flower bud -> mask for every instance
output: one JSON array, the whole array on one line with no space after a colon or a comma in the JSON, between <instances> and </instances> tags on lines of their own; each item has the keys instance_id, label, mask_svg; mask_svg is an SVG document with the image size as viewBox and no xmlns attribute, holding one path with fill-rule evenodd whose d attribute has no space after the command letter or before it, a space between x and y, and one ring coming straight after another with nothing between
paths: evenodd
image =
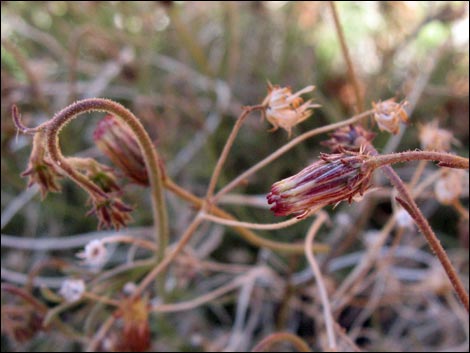
<instances>
[{"instance_id":1,"label":"flower bud","mask_svg":"<svg viewBox=\"0 0 470 353\"><path fill-rule=\"evenodd\" d=\"M141 152L137 141L131 129L125 123L111 115L108 115L98 123L93 136L95 142L98 147L126 176L139 185L148 186L149 182L144 159Z\"/></svg>"},{"instance_id":2,"label":"flower bud","mask_svg":"<svg viewBox=\"0 0 470 353\"><path fill-rule=\"evenodd\" d=\"M290 138L291 134L293 125L294 126L305 120L312 115L313 111L308 108L320 107L318 104L312 104L310 99L304 103L304 102L300 95L314 90L315 86L308 86L301 90L293 94L290 87L285 87L282 88L278 85L272 85L268 82L268 94L262 103L265 107L263 115L273 126L272 132L281 127L287 131Z\"/></svg>"},{"instance_id":3,"label":"flower bud","mask_svg":"<svg viewBox=\"0 0 470 353\"><path fill-rule=\"evenodd\" d=\"M362 195L368 187L373 169L364 163L369 157L365 154L322 154L320 159L297 174L273 184L271 191L267 196L268 204L274 204L271 209L277 217L292 214L302 215L314 207L335 204L345 200L351 201L358 194Z\"/></svg>"},{"instance_id":4,"label":"flower bud","mask_svg":"<svg viewBox=\"0 0 470 353\"><path fill-rule=\"evenodd\" d=\"M364 143L371 142L375 138L376 134L365 129L359 125L351 125L344 127L340 128L330 134L330 139L325 141L321 142L321 144L330 148L333 153L337 153L345 151L358 152L363 145L364 147Z\"/></svg>"},{"instance_id":5,"label":"flower bud","mask_svg":"<svg viewBox=\"0 0 470 353\"><path fill-rule=\"evenodd\" d=\"M408 116L404 108L407 102L396 103L393 98L382 102L373 103L374 113L374 118L378 125L378 126L381 131L387 131L393 134L397 134L399 131L401 121L402 122L408 122Z\"/></svg>"}]
</instances>

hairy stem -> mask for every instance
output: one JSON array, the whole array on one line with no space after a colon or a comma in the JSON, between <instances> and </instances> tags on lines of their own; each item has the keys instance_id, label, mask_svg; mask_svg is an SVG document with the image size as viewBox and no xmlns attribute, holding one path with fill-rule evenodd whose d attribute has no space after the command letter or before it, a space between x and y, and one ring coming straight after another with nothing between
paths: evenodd
<instances>
[{"instance_id":1,"label":"hairy stem","mask_svg":"<svg viewBox=\"0 0 470 353\"><path fill-rule=\"evenodd\" d=\"M443 152L425 151L409 151L405 152L402 152L390 154L373 156L375 157L365 163L375 167L379 167L396 163L400 163L417 160L421 160L438 161L440 166L452 168L465 169L469 169L469 159Z\"/></svg>"},{"instance_id":2,"label":"hairy stem","mask_svg":"<svg viewBox=\"0 0 470 353\"><path fill-rule=\"evenodd\" d=\"M399 193L397 200L400 204L410 215L414 220L416 224L423 234L430 247L441 263L460 300L468 312L469 310L469 297L462 282L440 242L414 200L405 184L389 164L403 161L423 159L440 161L440 164L457 168L468 168L468 159L451 155L446 153L422 151L397 153L389 155L380 156L372 145L368 143L367 147L368 151L374 156L370 163L375 163L374 166L381 166L381 168L395 187Z\"/></svg>"}]
</instances>

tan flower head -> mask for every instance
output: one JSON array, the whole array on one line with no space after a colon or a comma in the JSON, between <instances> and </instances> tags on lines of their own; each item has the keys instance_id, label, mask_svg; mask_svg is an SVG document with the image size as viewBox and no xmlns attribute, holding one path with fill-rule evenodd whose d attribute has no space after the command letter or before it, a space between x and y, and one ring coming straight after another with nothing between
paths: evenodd
<instances>
[{"instance_id":1,"label":"tan flower head","mask_svg":"<svg viewBox=\"0 0 470 353\"><path fill-rule=\"evenodd\" d=\"M408 116L404 108L407 103L404 101L400 103L396 103L393 98L382 102L372 103L374 111L374 118L377 123L380 130L383 131L387 131L393 134L398 134L400 127L400 123L402 122L406 123L408 120Z\"/></svg>"},{"instance_id":2,"label":"tan flower head","mask_svg":"<svg viewBox=\"0 0 470 353\"><path fill-rule=\"evenodd\" d=\"M441 151L450 151L451 147L451 143L455 143L456 140L451 132L447 130L438 127L438 123L435 119L433 122L428 123L424 125L419 126L419 138L421 145L422 149L426 150Z\"/></svg>"},{"instance_id":3,"label":"tan flower head","mask_svg":"<svg viewBox=\"0 0 470 353\"><path fill-rule=\"evenodd\" d=\"M292 127L305 120L312 115L313 111L310 109L320 106L317 104L312 104L312 99L305 102L300 96L305 93L313 91L315 87L313 86L308 86L293 94L290 87L281 87L278 85L272 85L268 81L268 94L262 103L265 107L263 115L274 127L269 131L275 131L280 127L287 131L290 138L292 131Z\"/></svg>"},{"instance_id":4,"label":"tan flower head","mask_svg":"<svg viewBox=\"0 0 470 353\"><path fill-rule=\"evenodd\" d=\"M442 175L440 179L436 182L434 186L434 190L437 200L441 203L445 205L450 205L460 197L463 191L464 187L464 179L466 174L464 170L458 169L447 169Z\"/></svg>"}]
</instances>

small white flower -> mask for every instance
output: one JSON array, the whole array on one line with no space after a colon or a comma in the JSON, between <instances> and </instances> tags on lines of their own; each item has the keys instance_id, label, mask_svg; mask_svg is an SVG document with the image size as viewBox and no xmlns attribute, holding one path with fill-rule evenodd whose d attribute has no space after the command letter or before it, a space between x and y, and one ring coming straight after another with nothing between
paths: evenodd
<instances>
[{"instance_id":1,"label":"small white flower","mask_svg":"<svg viewBox=\"0 0 470 353\"><path fill-rule=\"evenodd\" d=\"M84 251L77 254L77 257L83 259L85 263L90 265L94 267L100 267L106 262L108 255L107 250L104 244L101 240L95 239L86 244Z\"/></svg>"},{"instance_id":2,"label":"small white flower","mask_svg":"<svg viewBox=\"0 0 470 353\"><path fill-rule=\"evenodd\" d=\"M412 228L414 224L414 220L413 219L405 209L401 208L395 212L395 218L397 225L401 228Z\"/></svg>"},{"instance_id":3,"label":"small white flower","mask_svg":"<svg viewBox=\"0 0 470 353\"><path fill-rule=\"evenodd\" d=\"M68 302L74 302L80 299L83 294L85 291L85 283L83 280L79 279L66 279L62 284L59 292L62 297Z\"/></svg>"},{"instance_id":4,"label":"small white flower","mask_svg":"<svg viewBox=\"0 0 470 353\"><path fill-rule=\"evenodd\" d=\"M127 282L124 286L122 290L124 294L130 296L134 293L137 288L137 285L133 282Z\"/></svg>"}]
</instances>

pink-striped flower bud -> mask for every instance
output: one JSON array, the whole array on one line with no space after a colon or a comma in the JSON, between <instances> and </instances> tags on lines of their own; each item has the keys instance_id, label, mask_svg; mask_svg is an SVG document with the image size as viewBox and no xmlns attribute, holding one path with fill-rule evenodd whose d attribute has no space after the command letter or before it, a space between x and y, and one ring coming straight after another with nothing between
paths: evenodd
<instances>
[{"instance_id":1,"label":"pink-striped flower bud","mask_svg":"<svg viewBox=\"0 0 470 353\"><path fill-rule=\"evenodd\" d=\"M363 153L353 154L342 154L322 154L320 159L293 176L280 181L272 185L271 192L267 195L268 203L273 205L271 209L277 216L284 216L294 214L301 216L307 213L310 209L338 203L345 200L352 201L353 197L358 194L362 195L369 186L373 168L364 162L368 160L369 156Z\"/></svg>"},{"instance_id":2,"label":"pink-striped flower bud","mask_svg":"<svg viewBox=\"0 0 470 353\"><path fill-rule=\"evenodd\" d=\"M145 162L136 139L131 129L125 123L111 115L107 115L104 119L99 122L93 136L95 142L98 147L123 173L135 183L145 186L149 185L148 175L146 169Z\"/></svg>"}]
</instances>

